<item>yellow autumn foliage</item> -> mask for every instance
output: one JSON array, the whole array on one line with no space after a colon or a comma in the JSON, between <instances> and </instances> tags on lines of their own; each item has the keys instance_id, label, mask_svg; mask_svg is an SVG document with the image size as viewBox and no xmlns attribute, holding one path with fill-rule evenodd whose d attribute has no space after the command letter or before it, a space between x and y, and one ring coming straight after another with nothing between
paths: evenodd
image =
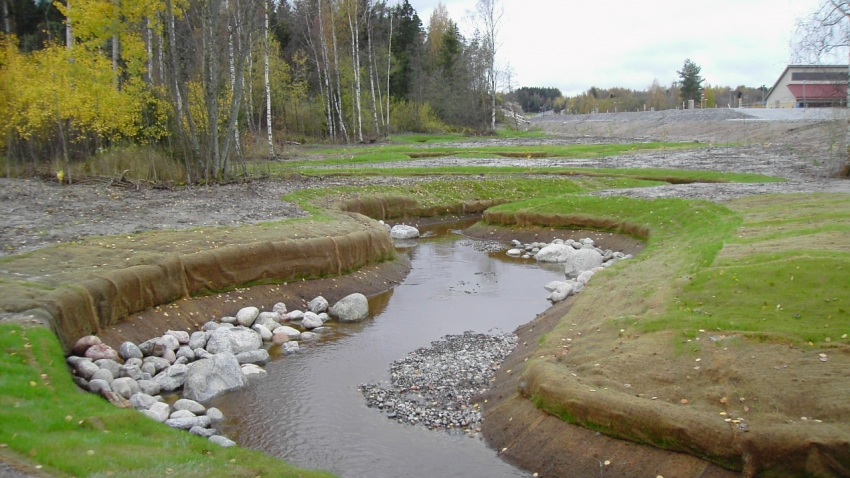
<instances>
[{"instance_id":1,"label":"yellow autumn foliage","mask_svg":"<svg viewBox=\"0 0 850 478\"><path fill-rule=\"evenodd\" d=\"M31 53L20 53L13 38L1 38L0 43L0 126L5 134L0 137L0 146L12 136L25 140L54 137L60 121L66 121L70 129L80 133L72 138L92 134L111 140L127 138L142 142L165 136L169 105L137 77L130 77L119 91L115 84L115 74L112 70L111 60L94 50L78 47L70 51L63 45L53 44Z\"/></svg>"}]
</instances>

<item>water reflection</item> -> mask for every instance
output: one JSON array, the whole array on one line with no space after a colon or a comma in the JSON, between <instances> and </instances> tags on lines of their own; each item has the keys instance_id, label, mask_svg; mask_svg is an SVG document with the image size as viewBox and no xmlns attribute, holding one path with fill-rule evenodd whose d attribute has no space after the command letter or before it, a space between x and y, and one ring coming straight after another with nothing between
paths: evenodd
<instances>
[{"instance_id":1,"label":"water reflection","mask_svg":"<svg viewBox=\"0 0 850 478\"><path fill-rule=\"evenodd\" d=\"M435 237L419 240L416 246L399 252L409 256L413 267L407 279L395 289L369 299L372 317L358 324L336 324L314 344L303 344L303 353L278 357L265 367L270 374L245 390L220 398L215 405L223 409L228 419L221 428L226 435L234 438L242 446L257 449L304 467L328 470L344 477L394 477L475 476L500 477L528 476L497 458L495 452L486 448L482 441L395 423L379 412L366 407L358 388L359 383L388 381L389 363L448 334L458 334L467 330L495 333L512 330L548 307L543 284L563 277L562 268L540 269L535 262L509 259L503 254L478 253L466 244L470 240L448 232L459 225L439 225Z\"/></svg>"}]
</instances>

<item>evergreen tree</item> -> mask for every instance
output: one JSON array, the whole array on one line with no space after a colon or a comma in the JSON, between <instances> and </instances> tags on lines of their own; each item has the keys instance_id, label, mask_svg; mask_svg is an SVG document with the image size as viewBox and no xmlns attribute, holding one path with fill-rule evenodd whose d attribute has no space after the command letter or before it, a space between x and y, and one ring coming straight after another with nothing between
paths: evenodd
<instances>
[{"instance_id":1,"label":"evergreen tree","mask_svg":"<svg viewBox=\"0 0 850 478\"><path fill-rule=\"evenodd\" d=\"M700 76L701 68L689 59L686 59L683 66L682 70L677 72L681 79L680 84L680 98L684 101L693 100L697 103L701 101L702 85L704 79Z\"/></svg>"}]
</instances>

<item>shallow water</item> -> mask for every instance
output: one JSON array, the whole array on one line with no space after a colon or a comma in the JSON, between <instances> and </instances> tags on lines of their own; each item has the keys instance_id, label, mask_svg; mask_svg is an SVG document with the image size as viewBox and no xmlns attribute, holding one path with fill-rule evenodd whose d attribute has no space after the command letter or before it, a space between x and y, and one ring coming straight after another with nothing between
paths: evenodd
<instances>
[{"instance_id":1,"label":"shallow water","mask_svg":"<svg viewBox=\"0 0 850 478\"><path fill-rule=\"evenodd\" d=\"M499 459L479 438L451 435L443 431L430 431L421 426L402 426L375 409L368 408L357 386L365 382L389 382L389 363L448 334L459 334L467 330L486 333L510 332L550 306L543 285L552 280L563 279L563 266L539 267L535 261L514 260L501 253L489 254L475 251L462 236L448 232L459 225L433 227L436 236L419 240L415 247L398 251L411 257L412 270L402 285L369 300L372 317L359 324L328 323L334 328L314 344L302 344L302 353L277 357L265 367L270 374L244 390L224 396L215 403L229 419L219 429L244 447L254 448L302 467L327 470L344 477L468 477L472 476L505 477L530 476Z\"/></svg>"}]
</instances>

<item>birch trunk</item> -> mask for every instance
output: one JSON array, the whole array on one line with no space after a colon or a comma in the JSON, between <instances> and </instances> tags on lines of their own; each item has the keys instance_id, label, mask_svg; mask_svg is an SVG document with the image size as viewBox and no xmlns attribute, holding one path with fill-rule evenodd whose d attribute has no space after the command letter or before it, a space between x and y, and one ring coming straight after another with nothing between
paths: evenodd
<instances>
[{"instance_id":1,"label":"birch trunk","mask_svg":"<svg viewBox=\"0 0 850 478\"><path fill-rule=\"evenodd\" d=\"M373 115L375 131L376 135L380 134L380 128L378 120L378 105L382 103L379 98L376 98L375 81L375 67L374 63L372 39L373 34L372 25L372 1L369 0L368 7L369 7L367 25L367 31L368 37L367 41L369 68L369 75L371 95ZM383 111L380 112L382 122L383 120ZM380 86L378 91L380 94Z\"/></svg>"},{"instance_id":2,"label":"birch trunk","mask_svg":"<svg viewBox=\"0 0 850 478\"><path fill-rule=\"evenodd\" d=\"M274 158L275 154L273 138L272 125L271 98L269 74L269 14L268 10L269 0L264 0L264 78L266 102L266 110L267 132L270 158Z\"/></svg>"},{"instance_id":3,"label":"birch trunk","mask_svg":"<svg viewBox=\"0 0 850 478\"><path fill-rule=\"evenodd\" d=\"M71 15L71 5L70 0L67 0L66 7L68 14L66 18L66 48L70 51L73 45L73 35ZM7 0L2 0L3 2L4 25L5 31L7 35L11 34L9 15Z\"/></svg>"},{"instance_id":4,"label":"birch trunk","mask_svg":"<svg viewBox=\"0 0 850 478\"><path fill-rule=\"evenodd\" d=\"M323 63L326 89L327 93L327 106L329 123L332 133L332 139L337 140L337 126L333 116L335 101L333 90L333 84L330 79L330 59L326 39L326 35L324 29L324 19L321 0L318 3L319 10L318 15L320 31L320 43L322 51Z\"/></svg>"},{"instance_id":5,"label":"birch trunk","mask_svg":"<svg viewBox=\"0 0 850 478\"><path fill-rule=\"evenodd\" d=\"M335 106L339 122L339 127L347 144L350 142L342 112L341 87L341 79L339 70L338 53L336 37L336 30L332 22L331 27L331 32L333 48L333 57L336 80L336 91ZM331 8L331 19L333 20L334 16Z\"/></svg>"},{"instance_id":6,"label":"birch trunk","mask_svg":"<svg viewBox=\"0 0 850 478\"><path fill-rule=\"evenodd\" d=\"M390 28L388 52L387 77L387 91L386 114L386 137L389 137L390 131L390 96L391 98L390 89L390 77L392 58L392 43L393 21L392 15L390 15Z\"/></svg>"},{"instance_id":7,"label":"birch trunk","mask_svg":"<svg viewBox=\"0 0 850 478\"><path fill-rule=\"evenodd\" d=\"M355 23L352 23L352 19L350 10L347 12L352 41L351 40L352 57L354 72L355 94L355 106L357 118L358 138L359 142L363 144L362 123L361 98L360 66L359 55L359 25L357 8L357 4L354 2L354 11Z\"/></svg>"}]
</instances>

